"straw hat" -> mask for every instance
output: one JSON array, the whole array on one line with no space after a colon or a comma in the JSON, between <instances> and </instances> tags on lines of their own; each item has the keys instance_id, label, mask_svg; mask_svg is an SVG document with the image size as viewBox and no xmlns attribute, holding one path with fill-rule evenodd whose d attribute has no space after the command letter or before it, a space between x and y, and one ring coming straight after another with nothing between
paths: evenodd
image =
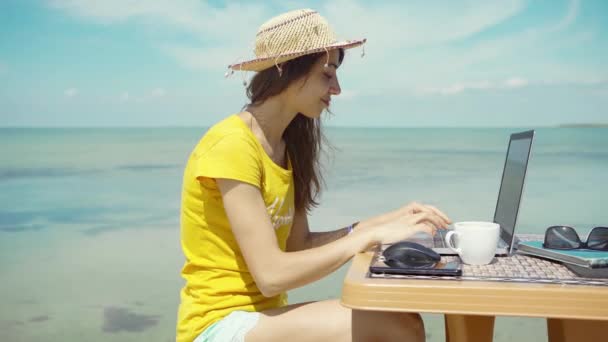
<instances>
[{"instance_id":1,"label":"straw hat","mask_svg":"<svg viewBox=\"0 0 608 342\"><path fill-rule=\"evenodd\" d=\"M258 30L255 42L255 54L256 58L228 66L231 70L260 71L276 65L280 69L279 64L301 56L340 48L347 49L359 46L365 43L367 39L355 40L337 41L336 36L326 20L316 11L309 9L301 9L288 12L275 17L262 24Z\"/></svg>"}]
</instances>

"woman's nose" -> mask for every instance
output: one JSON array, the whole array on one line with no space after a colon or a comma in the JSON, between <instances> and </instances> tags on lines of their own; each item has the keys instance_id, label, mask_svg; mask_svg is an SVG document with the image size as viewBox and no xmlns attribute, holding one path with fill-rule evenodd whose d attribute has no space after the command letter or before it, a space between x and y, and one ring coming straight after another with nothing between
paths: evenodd
<instances>
[{"instance_id":1,"label":"woman's nose","mask_svg":"<svg viewBox=\"0 0 608 342\"><path fill-rule=\"evenodd\" d=\"M341 90L339 82L337 78L338 77L334 77L329 89L330 94L335 95L339 95L341 92Z\"/></svg>"}]
</instances>

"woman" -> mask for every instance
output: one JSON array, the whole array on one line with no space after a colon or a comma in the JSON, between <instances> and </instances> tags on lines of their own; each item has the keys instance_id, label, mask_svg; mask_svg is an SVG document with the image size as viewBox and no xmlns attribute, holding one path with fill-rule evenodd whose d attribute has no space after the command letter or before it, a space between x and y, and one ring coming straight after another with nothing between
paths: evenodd
<instances>
[{"instance_id":1,"label":"woman","mask_svg":"<svg viewBox=\"0 0 608 342\"><path fill-rule=\"evenodd\" d=\"M355 312L343 307L335 300L287 305L286 291L314 282L335 271L355 254L379 243L394 243L421 231L433 234L436 229L446 227L450 220L436 208L419 204L411 204L394 211L331 232L310 233L306 214L315 206L322 182L319 166L321 135L319 116L330 106L331 97L341 94L337 74L345 50L363 44L366 40L337 42L324 18L313 10L297 10L275 17L260 27L256 39L256 59L230 66L234 70L258 71L246 89L250 102L242 112L231 116L211 127L195 148L185 168L181 218L182 247L187 260L181 273L187 282L181 293L177 333L177 341L319 341L384 340L415 341L424 340L424 326L418 314Z\"/></svg>"}]
</instances>

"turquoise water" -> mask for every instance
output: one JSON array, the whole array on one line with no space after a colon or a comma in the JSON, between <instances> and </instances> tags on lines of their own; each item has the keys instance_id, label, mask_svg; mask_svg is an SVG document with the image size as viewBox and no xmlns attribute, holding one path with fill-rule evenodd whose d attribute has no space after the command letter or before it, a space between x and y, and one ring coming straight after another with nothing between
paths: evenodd
<instances>
[{"instance_id":1,"label":"turquoise water","mask_svg":"<svg viewBox=\"0 0 608 342\"><path fill-rule=\"evenodd\" d=\"M66 340L165 341L173 339L179 287L183 284L178 274L183 260L179 246L178 212L182 169L191 149L204 132L204 128L177 128L125 129L0 129L0 341ZM314 230L322 231L341 227L351 222L390 210L413 200L431 203L442 209L455 221L492 219L509 134L517 129L370 129L332 128L326 132L336 149L326 167L327 188L309 221ZM542 233L548 225L567 224L579 227L583 234L596 225L608 225L604 199L608 192L608 128L548 128L537 130L518 227L520 233ZM542 320L502 318L497 321L496 341L546 339ZM290 293L291 302L338 297L346 266L328 278ZM439 315L424 315L430 341L443 340L443 332Z\"/></svg>"}]
</instances>

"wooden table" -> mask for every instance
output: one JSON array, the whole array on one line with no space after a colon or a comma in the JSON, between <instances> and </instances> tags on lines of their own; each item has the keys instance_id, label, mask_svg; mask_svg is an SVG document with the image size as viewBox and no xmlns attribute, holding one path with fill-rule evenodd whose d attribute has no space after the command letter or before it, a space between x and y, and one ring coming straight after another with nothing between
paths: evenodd
<instances>
[{"instance_id":1,"label":"wooden table","mask_svg":"<svg viewBox=\"0 0 608 342\"><path fill-rule=\"evenodd\" d=\"M344 281L341 299L342 305L357 310L392 311L445 314L446 340L451 342L464 341L492 341L495 316L547 317L548 339L553 342L570 341L608 341L608 287L599 286L500 282L441 280L394 279L366 278L373 252L365 252L356 255Z\"/></svg>"}]
</instances>

